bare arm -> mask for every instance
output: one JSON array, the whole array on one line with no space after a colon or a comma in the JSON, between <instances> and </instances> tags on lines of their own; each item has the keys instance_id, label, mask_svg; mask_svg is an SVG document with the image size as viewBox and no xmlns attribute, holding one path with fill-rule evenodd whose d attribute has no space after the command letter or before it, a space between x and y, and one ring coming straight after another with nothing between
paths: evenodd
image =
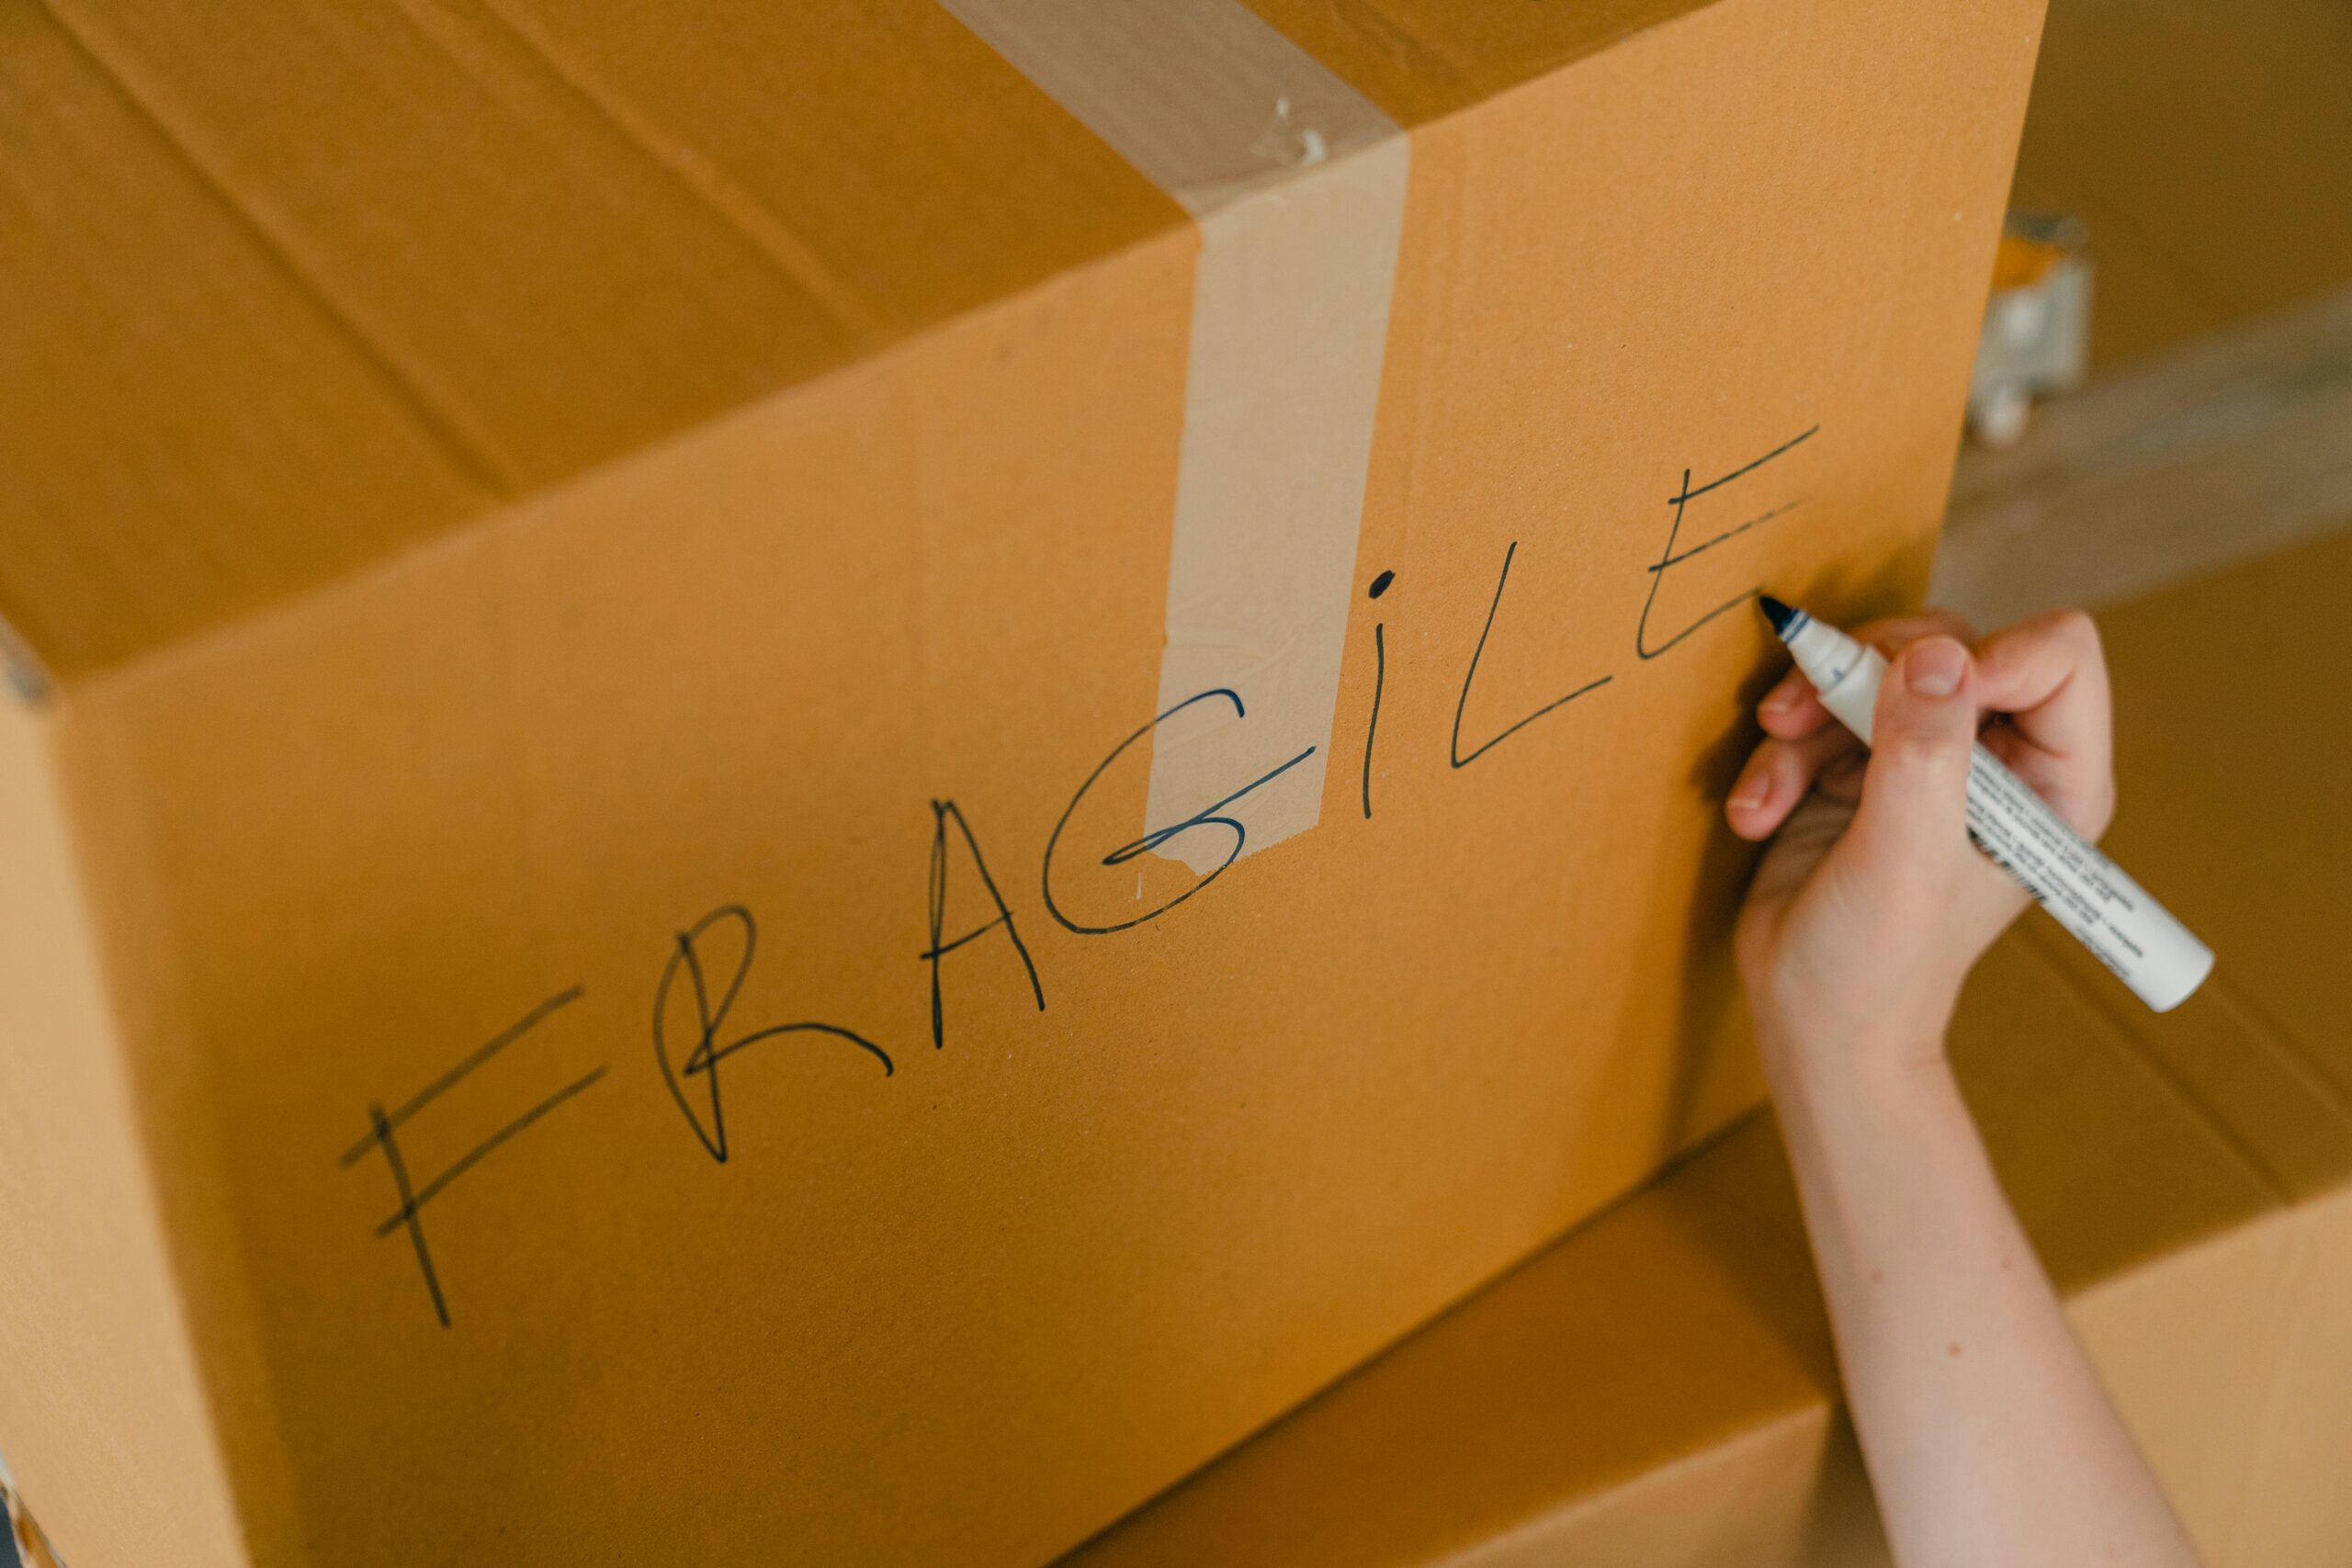
<instances>
[{"instance_id":1,"label":"bare arm","mask_svg":"<svg viewBox=\"0 0 2352 1568\"><path fill-rule=\"evenodd\" d=\"M2096 637L2080 615L2043 616L1994 635L1970 654L1955 617L1931 615L1863 630L1895 656L1874 721L1877 750L1866 756L1792 673L1758 710L1767 733L1726 804L1730 823L1746 837L1774 839L1742 915L1738 955L1830 1315L1856 1427L1896 1559L1905 1568L2063 1568L2101 1563L2192 1568L2197 1556L2101 1388L1996 1180L1944 1055L1943 1034L1966 971L2025 905L2024 894L1967 844L1962 816L1967 758L1986 713L2012 716L1984 740L2088 838L2102 830L2112 808L2106 677Z\"/></svg>"}]
</instances>

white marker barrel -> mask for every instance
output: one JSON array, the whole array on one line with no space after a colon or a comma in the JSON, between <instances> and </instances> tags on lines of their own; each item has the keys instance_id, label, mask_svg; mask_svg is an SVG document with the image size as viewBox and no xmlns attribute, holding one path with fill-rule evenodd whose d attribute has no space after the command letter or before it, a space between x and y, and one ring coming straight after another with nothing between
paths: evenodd
<instances>
[{"instance_id":1,"label":"white marker barrel","mask_svg":"<svg viewBox=\"0 0 2352 1568\"><path fill-rule=\"evenodd\" d=\"M2169 1011L2195 991L2213 967L2213 953L2107 857L2073 830L2038 795L1980 743L1971 760L1965 811L1970 837L1985 854L2020 883L2047 910L2155 1011ZM1869 745L1876 701L1888 666L1874 649L1801 611L1794 611L1779 634L1832 715Z\"/></svg>"}]
</instances>

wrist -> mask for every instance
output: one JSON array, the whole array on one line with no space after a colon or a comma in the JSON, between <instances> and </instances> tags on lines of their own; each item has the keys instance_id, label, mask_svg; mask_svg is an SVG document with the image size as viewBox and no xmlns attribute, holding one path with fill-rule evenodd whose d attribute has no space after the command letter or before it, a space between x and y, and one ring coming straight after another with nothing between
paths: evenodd
<instances>
[{"instance_id":1,"label":"wrist","mask_svg":"<svg viewBox=\"0 0 2352 1568\"><path fill-rule=\"evenodd\" d=\"M1860 1096L1873 1101L1897 1102L1917 1097L1941 1097L1953 1088L1941 1019L1930 1023L1904 1023L1852 1030L1792 1027L1786 1021L1758 1021L1756 1039L1768 1082L1775 1101Z\"/></svg>"},{"instance_id":2,"label":"wrist","mask_svg":"<svg viewBox=\"0 0 2352 1568\"><path fill-rule=\"evenodd\" d=\"M1781 1134L1800 1171L1858 1201L1885 1201L1898 1190L1911 1190L1927 1171L1948 1168L1948 1158L1971 1147L1974 1134L1964 1099L1941 1051L1873 1049L1838 1055L1801 1051L1768 1059L1768 1084Z\"/></svg>"}]
</instances>

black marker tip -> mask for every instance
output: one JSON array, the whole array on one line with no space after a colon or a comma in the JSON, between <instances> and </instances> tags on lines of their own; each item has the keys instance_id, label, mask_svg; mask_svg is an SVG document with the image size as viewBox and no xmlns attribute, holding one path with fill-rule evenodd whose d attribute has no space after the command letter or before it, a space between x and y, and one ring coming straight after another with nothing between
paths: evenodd
<instances>
[{"instance_id":1,"label":"black marker tip","mask_svg":"<svg viewBox=\"0 0 2352 1568\"><path fill-rule=\"evenodd\" d=\"M1759 594L1758 602L1762 612L1770 623L1776 633L1784 633L1797 614L1792 607L1770 594Z\"/></svg>"}]
</instances>

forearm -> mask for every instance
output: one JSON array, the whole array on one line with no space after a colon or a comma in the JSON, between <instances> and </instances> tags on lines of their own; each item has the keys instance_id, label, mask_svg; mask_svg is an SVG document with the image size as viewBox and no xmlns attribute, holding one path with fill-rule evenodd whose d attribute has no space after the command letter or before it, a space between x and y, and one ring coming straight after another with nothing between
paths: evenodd
<instances>
[{"instance_id":1,"label":"forearm","mask_svg":"<svg viewBox=\"0 0 2352 1568\"><path fill-rule=\"evenodd\" d=\"M1869 1052L1867 1069L1849 1059L1810 1063L1800 1051L1767 1049L1773 1088L1830 1314L1853 1416L1890 1539L1903 1568L2028 1568L2111 1562L2157 1568L2195 1563L2195 1554L2101 1389L1995 1178L1964 1103L1939 1053Z\"/></svg>"}]
</instances>

